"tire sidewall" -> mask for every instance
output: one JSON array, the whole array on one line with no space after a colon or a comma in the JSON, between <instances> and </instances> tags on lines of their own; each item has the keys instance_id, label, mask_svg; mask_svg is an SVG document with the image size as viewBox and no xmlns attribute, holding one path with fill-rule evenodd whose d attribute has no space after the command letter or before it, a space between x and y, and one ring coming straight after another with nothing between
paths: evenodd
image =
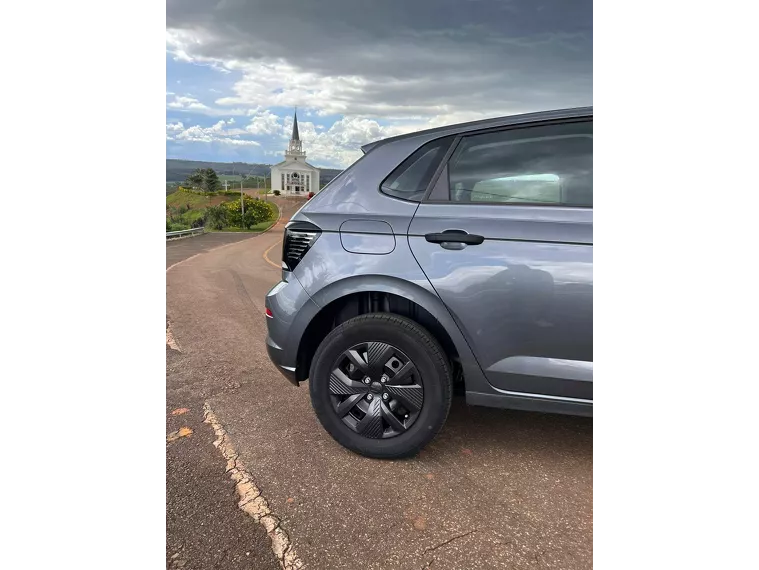
<instances>
[{"instance_id":1,"label":"tire sidewall","mask_svg":"<svg viewBox=\"0 0 759 570\"><path fill-rule=\"evenodd\" d=\"M309 386L312 404L317 415L323 426L339 443L359 453L373 455L401 456L413 453L432 439L442 426L447 416L450 403L450 380L449 372L444 363L425 347L425 342L414 329L418 329L428 340L436 344L432 336L414 322L398 317L393 318L402 321L401 325L382 319L380 314L376 318L361 318L347 322L331 332L317 349L310 372ZM404 433L388 439L375 439L363 437L344 424L334 411L329 392L329 378L335 362L344 351L361 342L384 342L401 350L416 366L424 391L422 410L413 425ZM412 322L413 328L407 325Z\"/></svg>"}]
</instances>

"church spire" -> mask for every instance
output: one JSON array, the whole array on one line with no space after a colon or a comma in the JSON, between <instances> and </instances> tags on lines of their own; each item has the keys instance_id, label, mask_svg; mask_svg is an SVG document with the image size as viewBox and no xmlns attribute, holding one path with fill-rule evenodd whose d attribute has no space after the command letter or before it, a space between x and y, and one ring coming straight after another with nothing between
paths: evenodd
<instances>
[{"instance_id":1,"label":"church spire","mask_svg":"<svg viewBox=\"0 0 759 570\"><path fill-rule=\"evenodd\" d=\"M285 155L286 159L291 157L297 160L300 158L305 161L305 154L302 148L302 143L299 137L299 132L297 118L297 108L295 108L292 133L287 151Z\"/></svg>"},{"instance_id":2,"label":"church spire","mask_svg":"<svg viewBox=\"0 0 759 570\"><path fill-rule=\"evenodd\" d=\"M299 138L298 124L297 119L297 107L294 114L293 132L292 130L292 133L291 140L297 141L301 140Z\"/></svg>"}]
</instances>

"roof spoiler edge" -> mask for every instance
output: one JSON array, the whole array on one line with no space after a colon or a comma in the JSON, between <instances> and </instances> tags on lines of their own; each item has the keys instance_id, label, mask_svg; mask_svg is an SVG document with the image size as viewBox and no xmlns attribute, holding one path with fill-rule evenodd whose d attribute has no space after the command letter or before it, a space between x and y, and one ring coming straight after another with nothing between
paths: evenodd
<instances>
[{"instance_id":1,"label":"roof spoiler edge","mask_svg":"<svg viewBox=\"0 0 759 570\"><path fill-rule=\"evenodd\" d=\"M368 143L360 147L363 153L363 154L367 154L369 152L376 146L377 146L380 141L375 141Z\"/></svg>"}]
</instances>

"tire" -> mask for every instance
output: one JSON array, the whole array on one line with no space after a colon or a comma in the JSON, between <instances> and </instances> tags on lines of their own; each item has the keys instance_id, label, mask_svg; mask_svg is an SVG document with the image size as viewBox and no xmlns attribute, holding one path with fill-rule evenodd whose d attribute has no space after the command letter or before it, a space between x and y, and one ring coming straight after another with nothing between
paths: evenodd
<instances>
[{"instance_id":1,"label":"tire","mask_svg":"<svg viewBox=\"0 0 759 570\"><path fill-rule=\"evenodd\" d=\"M318 347L311 364L309 386L312 405L321 425L341 445L361 455L376 458L398 458L414 455L435 437L445 422L450 408L452 393L452 376L449 362L440 345L428 331L410 319L389 313L373 313L352 318L331 331ZM338 411L350 406L352 410L342 417ZM384 385L380 385L376 379L381 368ZM368 376L374 379L368 386L362 386ZM393 367L400 369L396 378ZM418 398L421 387L422 399Z\"/></svg>"}]
</instances>

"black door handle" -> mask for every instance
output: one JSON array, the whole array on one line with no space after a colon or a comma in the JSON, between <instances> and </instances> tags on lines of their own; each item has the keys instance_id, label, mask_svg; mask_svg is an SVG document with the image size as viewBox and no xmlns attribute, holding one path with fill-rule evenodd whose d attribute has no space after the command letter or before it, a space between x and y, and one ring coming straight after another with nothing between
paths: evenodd
<instances>
[{"instance_id":1,"label":"black door handle","mask_svg":"<svg viewBox=\"0 0 759 570\"><path fill-rule=\"evenodd\" d=\"M480 235L470 234L461 230L447 230L441 233L429 233L424 236L427 242L434 243L460 243L470 245L478 245L484 242L484 237Z\"/></svg>"}]
</instances>

